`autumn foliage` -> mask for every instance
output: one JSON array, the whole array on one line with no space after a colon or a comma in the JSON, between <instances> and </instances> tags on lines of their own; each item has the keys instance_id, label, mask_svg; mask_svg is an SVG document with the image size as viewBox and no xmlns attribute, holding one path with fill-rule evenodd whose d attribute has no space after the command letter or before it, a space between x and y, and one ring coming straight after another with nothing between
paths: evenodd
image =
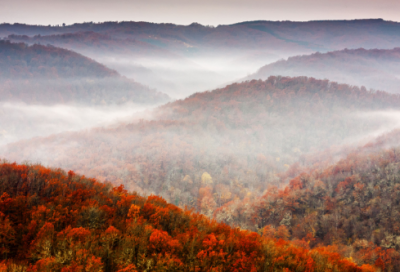
<instances>
[{"instance_id":1,"label":"autumn foliage","mask_svg":"<svg viewBox=\"0 0 400 272\"><path fill-rule=\"evenodd\" d=\"M400 96L383 92L370 92L365 89L323 80L303 77L294 78L280 77L271 77L266 81L256 80L233 84L211 92L197 93L185 99L167 104L154 110L150 120L143 120L120 124L110 128L101 128L73 133L65 133L44 138L38 138L7 146L1 156L14 161L37 161L66 169L73 169L77 172L94 177L101 181L106 180L117 186L123 184L126 188L145 194L157 194L179 207L190 206L210 217L216 209L222 208L230 219L229 223L237 224L245 214L241 212L232 213L224 204L231 203L230 207L237 205L239 200L262 195L269 186L282 183L277 174L292 169L292 178L298 174L295 165L302 162L307 165L308 161L303 161L304 156L376 131L386 124L387 119L361 119L356 113L400 108Z\"/></svg>"},{"instance_id":2,"label":"autumn foliage","mask_svg":"<svg viewBox=\"0 0 400 272\"><path fill-rule=\"evenodd\" d=\"M383 146L389 146L397 140L400 131L396 131L364 146L355 150L336 163L322 168L316 167L291 179L287 186L269 188L262 197L252 200L243 201L237 205L228 203L215 211L214 216L219 220L226 223L232 223L232 214L242 214L237 224L259 232L263 236L271 238L290 240L296 245L306 248L314 248L322 245L327 246L333 251L352 259L359 264L368 264L378 267L383 271L398 271L400 267L400 237L399 208L399 164L400 160L398 147L384 150Z\"/></svg>"},{"instance_id":3,"label":"autumn foliage","mask_svg":"<svg viewBox=\"0 0 400 272\"><path fill-rule=\"evenodd\" d=\"M309 250L284 241L261 236L257 233L246 231L213 221L202 215L178 208L157 196L144 197L129 193L122 187L114 187L77 175L71 171L67 174L60 170L51 170L38 165L28 166L3 162L0 166L0 212L1 265L0 271L169 271L375 271L373 266L359 266L324 248ZM377 268L382 263L376 262Z\"/></svg>"},{"instance_id":4,"label":"autumn foliage","mask_svg":"<svg viewBox=\"0 0 400 272\"><path fill-rule=\"evenodd\" d=\"M399 131L351 152L341 144L358 140L393 124L377 112L400 109L400 96L334 82L354 84L353 77L372 82L384 78L378 85L397 92L400 50L391 50L352 49L292 58L262 68L254 80L231 84L223 88L196 94L154 109L149 120L137 120L108 127L32 139L1 147L1 156L20 161L38 161L64 169L50 169L37 165L2 162L0 166L0 271L55 271L66 272L89 271L235 271L302 271L306 272L339 271L400 271L400 162L398 146ZM248 59L308 52L359 47L374 48L380 45L391 48L400 41L397 23L378 20L331 22L246 22L233 25L205 26L196 23L186 26L132 22L87 23L56 27L0 24L0 34L11 41L0 41L0 102L20 102L51 105L58 104L120 105L128 102L153 104L169 100L167 96L143 86L72 50L91 56L122 57L127 61L174 60L183 66L186 58L202 56L226 56L241 52L244 67ZM305 77L307 65L321 72L310 76L325 78L324 71L329 71L331 81ZM270 76L290 69L300 69L299 77ZM385 64L377 70L364 63L378 60ZM340 70L335 78L331 72L334 65ZM87 178L67 169L96 178ZM22 131L27 131L21 117Z\"/></svg>"}]
</instances>

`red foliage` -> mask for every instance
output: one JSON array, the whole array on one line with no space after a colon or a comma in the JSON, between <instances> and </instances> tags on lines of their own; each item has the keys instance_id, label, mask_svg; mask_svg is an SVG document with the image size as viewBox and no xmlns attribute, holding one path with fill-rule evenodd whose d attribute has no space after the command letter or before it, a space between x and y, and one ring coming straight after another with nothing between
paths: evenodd
<instances>
[{"instance_id":1,"label":"red foliage","mask_svg":"<svg viewBox=\"0 0 400 272\"><path fill-rule=\"evenodd\" d=\"M73 174L50 170L39 166L21 167L15 164L2 163L0 167L0 178L3 182L0 210L0 234L2 250L0 269L20 269L28 271L58 271L62 272L81 271L148 271L149 268L162 271L263 271L272 269L304 271L320 270L327 266L334 267L338 271L363 271L354 264L343 264L339 257L325 252L310 251L283 241L262 237L253 232L244 231L211 221L202 215L179 209L157 196L151 196L146 199L135 194L129 194L121 187L113 187ZM277 232L279 237L287 235L287 231L283 225ZM19 190L14 189L18 184Z\"/></svg>"}]
</instances>

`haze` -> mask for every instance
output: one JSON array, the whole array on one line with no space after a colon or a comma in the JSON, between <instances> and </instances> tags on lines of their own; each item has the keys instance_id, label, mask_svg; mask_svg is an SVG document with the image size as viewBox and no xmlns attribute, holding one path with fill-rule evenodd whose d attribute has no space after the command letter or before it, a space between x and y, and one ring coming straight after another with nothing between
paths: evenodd
<instances>
[{"instance_id":1,"label":"haze","mask_svg":"<svg viewBox=\"0 0 400 272\"><path fill-rule=\"evenodd\" d=\"M29 105L22 103L0 103L0 115L8 117L0 119L0 146L21 140L29 139L34 137L45 136L62 132L83 130L88 128L115 125L116 123L129 120L130 121L141 118L149 118L144 109L148 109L151 107L145 107L141 105L127 104L123 106L91 106L53 105L54 106L36 105Z\"/></svg>"},{"instance_id":2,"label":"haze","mask_svg":"<svg viewBox=\"0 0 400 272\"><path fill-rule=\"evenodd\" d=\"M0 254L0 271L190 271L327 271L400 272L400 0L103 0L0 0Z\"/></svg>"}]
</instances>

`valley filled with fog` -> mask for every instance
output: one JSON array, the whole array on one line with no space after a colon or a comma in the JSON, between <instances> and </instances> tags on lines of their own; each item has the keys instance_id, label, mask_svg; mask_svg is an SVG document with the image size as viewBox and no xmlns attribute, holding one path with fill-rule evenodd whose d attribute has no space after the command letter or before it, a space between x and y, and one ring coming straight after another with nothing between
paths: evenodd
<instances>
[{"instance_id":1,"label":"valley filled with fog","mask_svg":"<svg viewBox=\"0 0 400 272\"><path fill-rule=\"evenodd\" d=\"M260 21L213 27L196 24L185 26L128 22L95 24L89 23L58 27L0 25L0 34L4 36L0 44L1 92L0 142L4 156L19 161L41 162L46 165L67 168L115 183L122 182L128 189L135 189L147 194L156 193L170 200L165 186L169 181L157 179L156 184L165 184L159 188L150 182L139 186L136 175L125 178L113 170L103 176L95 171L101 164L92 168L74 158L75 165L50 155L59 148L63 158L72 158L76 155L66 153L68 148L54 145L51 139L63 139L63 145L77 144L84 152L100 153L101 141L91 148L73 138L82 133L96 134L101 129L112 131L144 122L157 131L160 143L180 138L197 153L207 154L207 159L201 162L192 179L200 178L202 171L219 175L224 166L216 162L228 157L239 159L238 166L257 171L253 162L265 158L265 171L271 177L309 156L333 147L357 148L379 136L399 128L398 117L397 94L390 96L383 92L397 93L400 56L397 46L400 38L392 33L393 23L376 20L361 20L352 22L286 23L282 24ZM211 92L211 97L193 117L185 116L194 109L185 106L176 113L176 105L188 103L204 91ZM36 138L34 146L49 144L50 148L43 146L37 154L31 150L30 138ZM114 146L114 156L122 135L104 141ZM263 175L257 182L265 184L258 190L261 194L274 179L263 181ZM119 156L120 162L113 166L121 172L128 160ZM330 31L343 26L345 39L336 39L338 34ZM147 145L132 132L122 137L136 139L136 144ZM153 122L177 122L159 130ZM174 168L180 168L179 163L163 173L174 179ZM226 100L219 101L216 94L227 88ZM256 103L248 103L248 92L261 99ZM318 28L324 29L322 38L308 32ZM131 150L133 158L147 154L144 150L140 151ZM185 152L177 143L177 151L168 150L184 157ZM254 184L246 182L251 192L256 192ZM297 77L293 82L281 76ZM375 49L381 41L384 49ZM386 33L379 32L380 28L388 28ZM203 136L197 137L200 127ZM335 157L336 161L348 153ZM185 200L181 205L192 205ZM186 136L180 136L184 127ZM127 146L118 147L129 151ZM368 26L371 32L363 31ZM354 102L349 104L344 97Z\"/></svg>"},{"instance_id":2,"label":"valley filled with fog","mask_svg":"<svg viewBox=\"0 0 400 272\"><path fill-rule=\"evenodd\" d=\"M20 103L12 103L9 102L0 104L0 125L1 129L0 134L0 145L4 145L15 142L41 136L48 136L62 132L83 130L95 127L112 125L116 123L137 120L141 118L149 118L145 111L151 109L142 105L128 104L121 106L82 106L60 105L32 105Z\"/></svg>"},{"instance_id":3,"label":"valley filled with fog","mask_svg":"<svg viewBox=\"0 0 400 272\"><path fill-rule=\"evenodd\" d=\"M62 223L70 229L70 225L115 237L99 239L101 248L112 240L111 248L127 248L136 242L116 238L121 232L148 235L140 241L155 240L153 236L170 238L177 233L173 228L175 212L185 214L187 222L206 222L213 218L226 229L230 228L280 248L283 242L289 248L323 256L347 259L336 262L346 268L331 271L400 271L400 205L398 199L400 195L400 23L372 19L366 20L291 22L252 21L219 26L159 24L143 22L105 22L50 26L0 23L0 160L0 175L7 174L0 186L5 193L0 198L0 225L15 219L6 209L10 197L28 197L31 205L39 198L41 187L49 194L58 192L63 202L65 189L71 187L71 197L87 204L81 211L65 211L79 218ZM114 258L104 253L95 262L107 261L111 271L145 271L143 262L131 256ZM40 233L36 224L53 229L41 221L54 211L62 215L61 205L49 201L48 211L44 204L33 212L35 219L23 236L28 242L31 232ZM150 266L158 258L170 256L163 251L155 251L151 258L143 257ZM168 249L172 252L182 244L168 239ZM224 244L225 234L217 234L215 246ZM178 257L172 254L167 264L173 267ZM188 237L196 237L203 229L197 228ZM37 240L29 245L39 252ZM290 271L318 271L299 269L292 266ZM46 257L49 262L60 262L54 257ZM21 229L25 224L11 223ZM32 260L42 260L39 253ZM279 271L289 271L284 264ZM61 228L54 218L55 229ZM145 246L151 253L154 246ZM18 185L8 185L12 179ZM254 268L240 271L260 271ZM233 271L231 267L219 271Z\"/></svg>"}]
</instances>

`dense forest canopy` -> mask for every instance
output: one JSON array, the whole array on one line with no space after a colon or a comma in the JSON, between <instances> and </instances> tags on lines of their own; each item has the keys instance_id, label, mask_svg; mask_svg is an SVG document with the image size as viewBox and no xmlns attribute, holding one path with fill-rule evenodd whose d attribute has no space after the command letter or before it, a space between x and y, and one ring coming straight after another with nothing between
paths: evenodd
<instances>
[{"instance_id":1,"label":"dense forest canopy","mask_svg":"<svg viewBox=\"0 0 400 272\"><path fill-rule=\"evenodd\" d=\"M127 193L122 186L114 187L74 174L71 170L67 174L60 170L53 170L37 165L20 165L3 162L0 165L0 235L1 239L0 258L0 271L181 271L328 271L338 271L371 272L379 267L368 265L359 266L350 260L344 259L328 247L322 247L311 250L277 239L263 237L255 233L227 226L190 211L180 209L157 196L142 197L134 193Z\"/></svg>"},{"instance_id":2,"label":"dense forest canopy","mask_svg":"<svg viewBox=\"0 0 400 272\"><path fill-rule=\"evenodd\" d=\"M364 117L365 112L374 113L388 109L399 110L400 96L381 92L371 92L364 89L306 77L291 78L271 77L265 81L253 81L230 85L221 89L193 95L189 98L164 105L154 110L152 119L73 133L67 133L15 143L4 147L1 154L10 160L41 162L68 169L117 184L124 184L126 188L146 194L154 193L181 207L187 205L209 216L218 208L231 201L260 195L271 185L279 185L282 181L277 174L290 169L294 175L297 170L310 165L306 155L329 148L334 145L357 144L380 131L397 124L384 116ZM292 165L299 166L293 169Z\"/></svg>"},{"instance_id":3,"label":"dense forest canopy","mask_svg":"<svg viewBox=\"0 0 400 272\"><path fill-rule=\"evenodd\" d=\"M112 22L51 26L0 23L0 157L20 163L0 162L0 271L118 271L234 271L315 272L320 271L387 272L400 271L400 151L398 141L400 133L400 23L377 20L290 22L253 21L219 26L159 24L143 22ZM39 163L56 168L42 167Z\"/></svg>"},{"instance_id":4,"label":"dense forest canopy","mask_svg":"<svg viewBox=\"0 0 400 272\"><path fill-rule=\"evenodd\" d=\"M383 263L382 270L387 271L398 271L400 267L400 255L398 251L400 247L399 196L400 171L399 164L399 148L398 143L399 129L349 153L349 155L336 163L323 167L316 167L293 178L285 188L270 187L263 196L256 199L246 199L242 201L233 201L216 210L214 216L217 220L233 225L240 225L260 232L269 237L278 237L283 228L287 239L295 241L309 237L309 247L322 244L327 245L335 244L340 246L344 255L351 256L360 262L375 263L381 258Z\"/></svg>"}]
</instances>

